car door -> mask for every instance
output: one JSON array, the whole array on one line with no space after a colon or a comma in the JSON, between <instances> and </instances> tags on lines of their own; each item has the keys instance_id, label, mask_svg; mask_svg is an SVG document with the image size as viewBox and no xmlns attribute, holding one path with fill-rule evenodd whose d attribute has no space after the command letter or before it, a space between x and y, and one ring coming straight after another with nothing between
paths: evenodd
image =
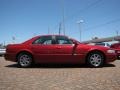
<instances>
[{"instance_id":1,"label":"car door","mask_svg":"<svg viewBox=\"0 0 120 90\"><path fill-rule=\"evenodd\" d=\"M32 46L32 50L34 54L34 59L38 62L43 63L47 63L52 62L52 58L54 54L54 50L55 48L53 44L52 36L43 36L39 38L33 42Z\"/></svg>"},{"instance_id":2,"label":"car door","mask_svg":"<svg viewBox=\"0 0 120 90\"><path fill-rule=\"evenodd\" d=\"M56 36L56 47L55 52L56 54L56 58L58 58L58 62L65 63L75 63L79 61L74 58L74 53L73 55L75 44L73 44L71 40L70 41L67 37L61 36ZM75 59L75 60L74 61L74 59Z\"/></svg>"}]
</instances>

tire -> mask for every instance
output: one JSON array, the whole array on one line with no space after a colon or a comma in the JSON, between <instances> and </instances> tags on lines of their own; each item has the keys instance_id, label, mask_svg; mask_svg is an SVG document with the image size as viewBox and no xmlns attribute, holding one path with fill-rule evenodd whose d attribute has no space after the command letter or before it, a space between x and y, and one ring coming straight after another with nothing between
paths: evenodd
<instances>
[{"instance_id":1,"label":"tire","mask_svg":"<svg viewBox=\"0 0 120 90\"><path fill-rule=\"evenodd\" d=\"M104 55L102 53L98 52L93 52L89 54L87 58L87 64L91 67L97 68L98 67L102 67L104 63Z\"/></svg>"},{"instance_id":2,"label":"tire","mask_svg":"<svg viewBox=\"0 0 120 90\"><path fill-rule=\"evenodd\" d=\"M26 68L31 66L33 62L32 56L30 54L26 53L20 53L17 58L18 65L19 67Z\"/></svg>"}]
</instances>

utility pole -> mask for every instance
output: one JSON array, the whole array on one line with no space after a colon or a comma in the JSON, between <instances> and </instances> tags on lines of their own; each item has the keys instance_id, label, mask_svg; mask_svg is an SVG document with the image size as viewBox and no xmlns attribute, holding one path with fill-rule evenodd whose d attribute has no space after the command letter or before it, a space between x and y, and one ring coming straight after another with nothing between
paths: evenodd
<instances>
[{"instance_id":1,"label":"utility pole","mask_svg":"<svg viewBox=\"0 0 120 90\"><path fill-rule=\"evenodd\" d=\"M81 29L81 23L85 22L82 20L78 20L80 21L77 21L78 26L79 26L80 38L80 43L81 41L81 36L82 38L81 34L82 30Z\"/></svg>"},{"instance_id":2,"label":"utility pole","mask_svg":"<svg viewBox=\"0 0 120 90\"><path fill-rule=\"evenodd\" d=\"M119 33L117 29L116 32L117 37Z\"/></svg>"},{"instance_id":3,"label":"utility pole","mask_svg":"<svg viewBox=\"0 0 120 90\"><path fill-rule=\"evenodd\" d=\"M50 28L48 26L48 34L50 34Z\"/></svg>"},{"instance_id":4,"label":"utility pole","mask_svg":"<svg viewBox=\"0 0 120 90\"><path fill-rule=\"evenodd\" d=\"M14 44L16 39L13 35L12 38L12 43Z\"/></svg>"},{"instance_id":5,"label":"utility pole","mask_svg":"<svg viewBox=\"0 0 120 90\"><path fill-rule=\"evenodd\" d=\"M62 20L63 24L62 22L63 30L64 36L65 34L65 13L64 4L64 0L62 0L62 14L63 22Z\"/></svg>"},{"instance_id":6,"label":"utility pole","mask_svg":"<svg viewBox=\"0 0 120 90\"><path fill-rule=\"evenodd\" d=\"M4 40L4 42L4 48L6 45Z\"/></svg>"},{"instance_id":7,"label":"utility pole","mask_svg":"<svg viewBox=\"0 0 120 90\"><path fill-rule=\"evenodd\" d=\"M59 24L59 36L61 33L61 21Z\"/></svg>"}]
</instances>

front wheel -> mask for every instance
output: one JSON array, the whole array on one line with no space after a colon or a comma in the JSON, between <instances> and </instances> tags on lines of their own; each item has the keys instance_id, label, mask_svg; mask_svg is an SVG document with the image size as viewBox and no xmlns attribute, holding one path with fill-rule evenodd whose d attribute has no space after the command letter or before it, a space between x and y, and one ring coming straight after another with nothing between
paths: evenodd
<instances>
[{"instance_id":1,"label":"front wheel","mask_svg":"<svg viewBox=\"0 0 120 90\"><path fill-rule=\"evenodd\" d=\"M92 52L94 53L90 53L87 58L87 62L89 66L94 67L99 67L103 66L104 59L104 55L102 53L96 52Z\"/></svg>"},{"instance_id":2,"label":"front wheel","mask_svg":"<svg viewBox=\"0 0 120 90\"><path fill-rule=\"evenodd\" d=\"M30 55L26 53L23 53L19 54L17 58L18 60L18 64L19 66L24 68L29 67L32 65L32 60L33 62L31 55Z\"/></svg>"}]
</instances>

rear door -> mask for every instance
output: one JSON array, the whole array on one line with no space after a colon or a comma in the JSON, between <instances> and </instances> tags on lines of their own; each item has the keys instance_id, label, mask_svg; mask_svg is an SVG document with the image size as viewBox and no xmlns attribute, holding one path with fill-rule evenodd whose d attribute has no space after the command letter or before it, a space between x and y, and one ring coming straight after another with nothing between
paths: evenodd
<instances>
[{"instance_id":1,"label":"rear door","mask_svg":"<svg viewBox=\"0 0 120 90\"><path fill-rule=\"evenodd\" d=\"M53 58L55 46L52 44L54 43L52 39L52 36L43 36L39 38L33 42L32 46L32 50L34 54L34 57L37 62L46 63L53 62L52 56Z\"/></svg>"}]
</instances>

